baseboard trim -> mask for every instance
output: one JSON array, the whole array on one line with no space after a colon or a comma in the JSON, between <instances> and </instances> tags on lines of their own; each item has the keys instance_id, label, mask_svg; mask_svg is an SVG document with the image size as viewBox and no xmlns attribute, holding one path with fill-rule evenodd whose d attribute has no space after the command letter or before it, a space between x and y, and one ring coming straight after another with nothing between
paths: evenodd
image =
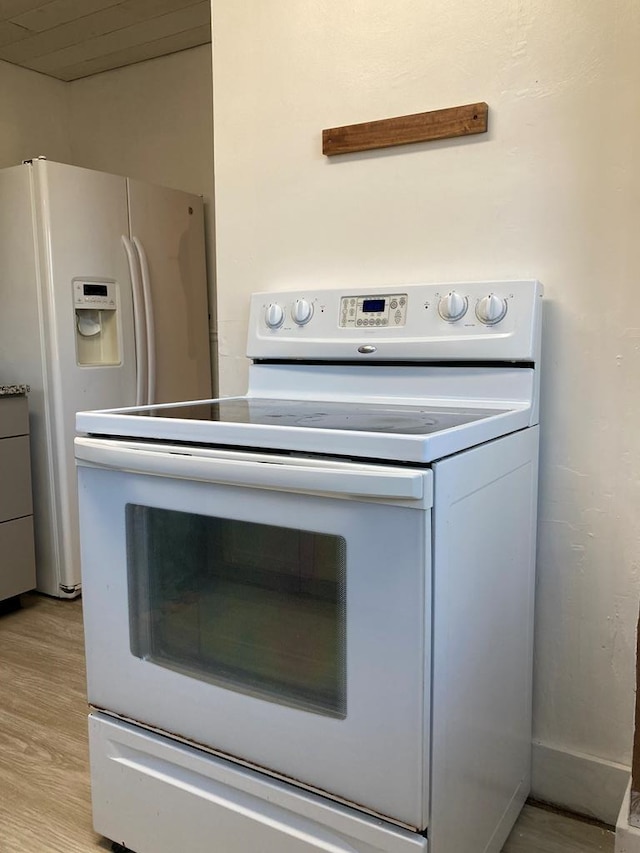
<instances>
[{"instance_id":1,"label":"baseboard trim","mask_svg":"<svg viewBox=\"0 0 640 853\"><path fill-rule=\"evenodd\" d=\"M532 748L532 776L531 797L544 803L548 803L597 820L613 827L617 822L621 805L629 779L630 767L604 760L594 756L567 751L535 741Z\"/></svg>"}]
</instances>

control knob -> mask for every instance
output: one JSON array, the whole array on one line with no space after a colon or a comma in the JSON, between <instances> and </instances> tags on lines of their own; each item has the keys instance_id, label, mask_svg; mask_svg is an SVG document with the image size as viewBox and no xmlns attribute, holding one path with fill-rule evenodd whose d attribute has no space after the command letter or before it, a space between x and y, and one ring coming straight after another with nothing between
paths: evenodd
<instances>
[{"instance_id":1,"label":"control knob","mask_svg":"<svg viewBox=\"0 0 640 853\"><path fill-rule=\"evenodd\" d=\"M284 312L282 307L276 303L272 303L265 309L265 322L267 326L272 329L278 328L282 323L284 319Z\"/></svg>"},{"instance_id":2,"label":"control knob","mask_svg":"<svg viewBox=\"0 0 640 853\"><path fill-rule=\"evenodd\" d=\"M438 310L441 317L446 321L453 322L462 318L466 313L468 305L467 299L454 291L452 291L440 299L438 306Z\"/></svg>"},{"instance_id":3,"label":"control knob","mask_svg":"<svg viewBox=\"0 0 640 853\"><path fill-rule=\"evenodd\" d=\"M478 302L476 309L477 318L485 325L493 325L501 321L505 316L507 309L507 301L494 294L490 294Z\"/></svg>"},{"instance_id":4,"label":"control knob","mask_svg":"<svg viewBox=\"0 0 640 853\"><path fill-rule=\"evenodd\" d=\"M291 313L293 319L295 323L301 326L309 322L313 314L313 308L311 303L305 299L296 299L292 306Z\"/></svg>"}]
</instances>

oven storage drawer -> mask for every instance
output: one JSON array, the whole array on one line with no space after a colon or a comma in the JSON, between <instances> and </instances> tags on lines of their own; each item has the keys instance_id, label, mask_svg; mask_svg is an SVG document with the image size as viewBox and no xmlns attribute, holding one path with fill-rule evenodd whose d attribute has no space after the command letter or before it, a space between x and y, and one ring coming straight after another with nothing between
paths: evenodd
<instances>
[{"instance_id":1,"label":"oven storage drawer","mask_svg":"<svg viewBox=\"0 0 640 853\"><path fill-rule=\"evenodd\" d=\"M245 853L249 850L265 853L320 853L428 853L427 841L423 836L404 830L206 753L99 713L92 713L89 718L94 826L99 833L139 853L199 853L204 850L219 850L225 853ZM131 809L131 794L134 790L136 805Z\"/></svg>"}]
</instances>

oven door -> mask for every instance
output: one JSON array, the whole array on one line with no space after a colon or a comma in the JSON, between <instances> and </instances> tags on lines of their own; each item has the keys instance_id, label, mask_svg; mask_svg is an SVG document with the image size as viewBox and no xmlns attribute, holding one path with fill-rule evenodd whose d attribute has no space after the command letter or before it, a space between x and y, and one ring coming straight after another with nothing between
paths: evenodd
<instances>
[{"instance_id":1,"label":"oven door","mask_svg":"<svg viewBox=\"0 0 640 853\"><path fill-rule=\"evenodd\" d=\"M95 705L417 829L426 827L429 712L431 471L210 449L78 437L80 518L89 702Z\"/></svg>"}]
</instances>

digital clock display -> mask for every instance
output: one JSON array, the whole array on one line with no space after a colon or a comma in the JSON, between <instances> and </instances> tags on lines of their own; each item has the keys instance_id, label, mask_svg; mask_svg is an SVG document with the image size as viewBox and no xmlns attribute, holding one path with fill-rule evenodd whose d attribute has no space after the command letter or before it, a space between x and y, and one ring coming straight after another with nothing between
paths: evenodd
<instances>
[{"instance_id":1,"label":"digital clock display","mask_svg":"<svg viewBox=\"0 0 640 853\"><path fill-rule=\"evenodd\" d=\"M382 312L385 310L386 300L384 299L363 299L362 309L364 313L371 313Z\"/></svg>"}]
</instances>

